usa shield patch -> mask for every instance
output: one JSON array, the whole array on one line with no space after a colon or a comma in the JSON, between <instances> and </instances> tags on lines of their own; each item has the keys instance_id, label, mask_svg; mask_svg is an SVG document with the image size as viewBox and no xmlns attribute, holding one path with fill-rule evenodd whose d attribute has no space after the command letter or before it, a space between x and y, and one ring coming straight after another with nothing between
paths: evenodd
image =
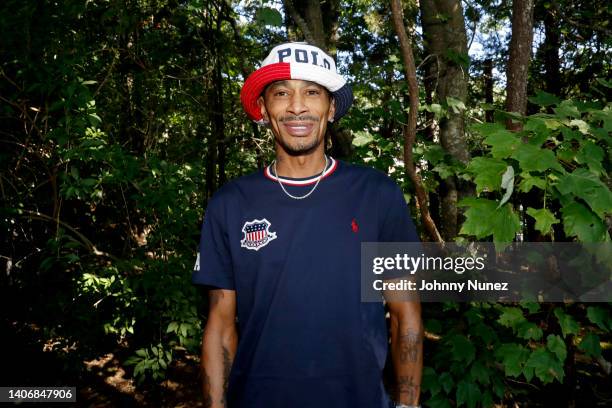
<instances>
[{"instance_id":1,"label":"usa shield patch","mask_svg":"<svg viewBox=\"0 0 612 408\"><path fill-rule=\"evenodd\" d=\"M270 231L271 223L265 218L260 220L256 219L245 223L242 228L242 231L244 235L241 241L241 247L256 251L265 246L273 240L277 238L277 236L275 232Z\"/></svg>"}]
</instances>

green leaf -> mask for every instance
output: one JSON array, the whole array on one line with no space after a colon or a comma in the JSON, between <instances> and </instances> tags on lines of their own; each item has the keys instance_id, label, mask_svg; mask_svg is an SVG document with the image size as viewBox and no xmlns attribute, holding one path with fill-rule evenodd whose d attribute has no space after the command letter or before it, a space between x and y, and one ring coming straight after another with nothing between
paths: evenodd
<instances>
[{"instance_id":1,"label":"green leaf","mask_svg":"<svg viewBox=\"0 0 612 408\"><path fill-rule=\"evenodd\" d=\"M551 334L547 336L547 349L556 355L559 361L563 363L567 355L566 345L560 336Z\"/></svg>"},{"instance_id":2,"label":"green leaf","mask_svg":"<svg viewBox=\"0 0 612 408\"><path fill-rule=\"evenodd\" d=\"M442 179L445 179L455 174L456 169L454 167L442 162L435 166L432 170L433 171L438 173Z\"/></svg>"},{"instance_id":3,"label":"green leaf","mask_svg":"<svg viewBox=\"0 0 612 408\"><path fill-rule=\"evenodd\" d=\"M180 333L183 337L187 337L188 333L189 325L190 324L182 323L179 325L179 329Z\"/></svg>"},{"instance_id":4,"label":"green leaf","mask_svg":"<svg viewBox=\"0 0 612 408\"><path fill-rule=\"evenodd\" d=\"M447 372L443 372L439 377L439 382L441 385L446 394L449 394L453 388L455 383L451 374Z\"/></svg>"},{"instance_id":5,"label":"green leaf","mask_svg":"<svg viewBox=\"0 0 612 408\"><path fill-rule=\"evenodd\" d=\"M438 375L433 368L429 367L424 367L422 375L422 391L428 391L433 397L440 392L441 388Z\"/></svg>"},{"instance_id":6,"label":"green leaf","mask_svg":"<svg viewBox=\"0 0 612 408\"><path fill-rule=\"evenodd\" d=\"M513 241L517 233L520 229L520 223L518 215L514 211L511 205L506 204L499 208L496 207L495 212L490 221L492 226L493 240L496 243L508 243Z\"/></svg>"},{"instance_id":7,"label":"green leaf","mask_svg":"<svg viewBox=\"0 0 612 408\"><path fill-rule=\"evenodd\" d=\"M429 112L433 113L438 117L442 117L445 112L441 104L433 103L428 105L427 104L423 106L424 109Z\"/></svg>"},{"instance_id":8,"label":"green leaf","mask_svg":"<svg viewBox=\"0 0 612 408\"><path fill-rule=\"evenodd\" d=\"M588 355L595 358L601 356L601 351L600 340L599 336L593 333L588 333L582 340L578 347L579 349L583 351Z\"/></svg>"},{"instance_id":9,"label":"green leaf","mask_svg":"<svg viewBox=\"0 0 612 408\"><path fill-rule=\"evenodd\" d=\"M466 109L464 102L458 99L449 96L449 97L445 98L447 99L447 105L452 109L455 114L459 114L460 113Z\"/></svg>"},{"instance_id":10,"label":"green leaf","mask_svg":"<svg viewBox=\"0 0 612 408\"><path fill-rule=\"evenodd\" d=\"M527 382L531 382L534 376L534 368L532 367L526 367L526 365L523 369L523 374Z\"/></svg>"},{"instance_id":11,"label":"green leaf","mask_svg":"<svg viewBox=\"0 0 612 408\"><path fill-rule=\"evenodd\" d=\"M259 23L268 26L281 27L283 23L282 17L279 11L275 9L267 7L262 7L256 11L255 19Z\"/></svg>"},{"instance_id":12,"label":"green leaf","mask_svg":"<svg viewBox=\"0 0 612 408\"><path fill-rule=\"evenodd\" d=\"M552 94L542 91L538 91L536 95L528 98L529 102L543 107L560 104L561 100L559 98Z\"/></svg>"},{"instance_id":13,"label":"green leaf","mask_svg":"<svg viewBox=\"0 0 612 408\"><path fill-rule=\"evenodd\" d=\"M544 235L548 235L551 231L552 225L559 223L559 221L548 209L544 208L540 209L536 209L528 207L526 213L536 220L535 229L539 231Z\"/></svg>"},{"instance_id":14,"label":"green leaf","mask_svg":"<svg viewBox=\"0 0 612 408\"><path fill-rule=\"evenodd\" d=\"M139 349L135 352L137 356L144 357L146 358L148 355L145 349Z\"/></svg>"},{"instance_id":15,"label":"green leaf","mask_svg":"<svg viewBox=\"0 0 612 408\"><path fill-rule=\"evenodd\" d=\"M604 86L608 88L612 88L612 81L606 81L605 79L601 78L596 78L596 81Z\"/></svg>"},{"instance_id":16,"label":"green leaf","mask_svg":"<svg viewBox=\"0 0 612 408\"><path fill-rule=\"evenodd\" d=\"M536 302L532 301L520 301L520 306L525 309L531 314L538 312L540 309L540 304Z\"/></svg>"},{"instance_id":17,"label":"green leaf","mask_svg":"<svg viewBox=\"0 0 612 408\"><path fill-rule=\"evenodd\" d=\"M140 358L133 356L131 357L130 357L126 360L125 360L123 364L127 366L138 364L141 360Z\"/></svg>"},{"instance_id":18,"label":"green leaf","mask_svg":"<svg viewBox=\"0 0 612 408\"><path fill-rule=\"evenodd\" d=\"M490 408L494 406L494 402L492 393L488 390L485 390L482 396L481 401L481 406L484 408Z\"/></svg>"},{"instance_id":19,"label":"green leaf","mask_svg":"<svg viewBox=\"0 0 612 408\"><path fill-rule=\"evenodd\" d=\"M423 157L432 164L436 164L443 160L446 153L444 149L439 145L430 145L425 147L425 152L424 150Z\"/></svg>"},{"instance_id":20,"label":"green leaf","mask_svg":"<svg viewBox=\"0 0 612 408\"><path fill-rule=\"evenodd\" d=\"M535 323L525 321L517 326L516 331L519 338L527 339L540 340L543 335L542 329L538 327Z\"/></svg>"},{"instance_id":21,"label":"green leaf","mask_svg":"<svg viewBox=\"0 0 612 408\"><path fill-rule=\"evenodd\" d=\"M563 382L564 372L563 367L563 363L556 358L551 352L544 348L540 347L533 351L525 364L526 367L533 368L536 376L545 384L549 383L556 379L561 383Z\"/></svg>"},{"instance_id":22,"label":"green leaf","mask_svg":"<svg viewBox=\"0 0 612 408\"><path fill-rule=\"evenodd\" d=\"M364 146L370 143L374 140L374 138L369 132L365 131L357 131L353 140L352 143L354 146L359 147Z\"/></svg>"},{"instance_id":23,"label":"green leaf","mask_svg":"<svg viewBox=\"0 0 612 408\"><path fill-rule=\"evenodd\" d=\"M102 120L98 115L94 113L91 113L87 115L89 116L91 125L94 126L99 125L102 121Z\"/></svg>"},{"instance_id":24,"label":"green leaf","mask_svg":"<svg viewBox=\"0 0 612 408\"><path fill-rule=\"evenodd\" d=\"M551 150L542 148L529 144L522 143L515 151L512 157L518 161L523 172L538 171L544 171L552 169L563 173L563 169L557 160L554 154Z\"/></svg>"},{"instance_id":25,"label":"green leaf","mask_svg":"<svg viewBox=\"0 0 612 408\"><path fill-rule=\"evenodd\" d=\"M583 168L579 168L573 172L564 176L560 177L555 186L561 194L572 194L586 201L594 212L601 218L605 217L606 213L612 213L612 191L600 180L598 176Z\"/></svg>"},{"instance_id":26,"label":"green leaf","mask_svg":"<svg viewBox=\"0 0 612 408\"><path fill-rule=\"evenodd\" d=\"M469 364L470 362L474 360L476 350L474 345L465 336L458 334L448 337L448 342L450 346L451 351L454 360L459 361L464 361Z\"/></svg>"},{"instance_id":27,"label":"green leaf","mask_svg":"<svg viewBox=\"0 0 612 408\"><path fill-rule=\"evenodd\" d=\"M520 222L518 216L509 204L506 204L500 208L497 208L497 202L480 198L468 198L460 201L459 206L464 206L468 208L465 213L466 219L461 228L460 234L467 235L473 235L480 239L493 235L494 242L499 243L503 243L512 242L520 228ZM482 222L484 218L487 222Z\"/></svg>"},{"instance_id":28,"label":"green leaf","mask_svg":"<svg viewBox=\"0 0 612 408\"><path fill-rule=\"evenodd\" d=\"M503 128L501 129L496 129L485 138L484 143L491 146L491 153L494 158L509 158L521 144L521 140L513 133Z\"/></svg>"},{"instance_id":29,"label":"green leaf","mask_svg":"<svg viewBox=\"0 0 612 408\"><path fill-rule=\"evenodd\" d=\"M458 383L457 387L456 398L458 407L464 404L469 408L475 408L480 399L481 393L479 388L477 384L470 381L463 380Z\"/></svg>"},{"instance_id":30,"label":"green leaf","mask_svg":"<svg viewBox=\"0 0 612 408\"><path fill-rule=\"evenodd\" d=\"M498 321L502 326L511 328L515 329L520 324L526 322L526 320L521 309L517 307L503 307L502 312L498 320Z\"/></svg>"},{"instance_id":31,"label":"green leaf","mask_svg":"<svg viewBox=\"0 0 612 408\"><path fill-rule=\"evenodd\" d=\"M500 360L504 366L506 376L517 377L522 373L524 364L526 362L530 352L523 346L515 343L507 343L501 345L495 352L496 357Z\"/></svg>"},{"instance_id":32,"label":"green leaf","mask_svg":"<svg viewBox=\"0 0 612 408\"><path fill-rule=\"evenodd\" d=\"M601 330L607 331L612 329L612 323L609 312L608 310L598 306L589 306L587 309L587 317L589 321L597 325Z\"/></svg>"},{"instance_id":33,"label":"green leaf","mask_svg":"<svg viewBox=\"0 0 612 408\"><path fill-rule=\"evenodd\" d=\"M586 164L589 168L589 169L597 174L603 173L603 169L602 164L604 157L604 150L591 141L585 141L581 146L580 150L576 156L576 161L581 164Z\"/></svg>"},{"instance_id":34,"label":"green leaf","mask_svg":"<svg viewBox=\"0 0 612 408\"><path fill-rule=\"evenodd\" d=\"M470 369L470 376L476 381L484 385L488 385L490 383L489 372L485 366L479 361L475 361L472 365Z\"/></svg>"},{"instance_id":35,"label":"green leaf","mask_svg":"<svg viewBox=\"0 0 612 408\"><path fill-rule=\"evenodd\" d=\"M567 314L560 308L555 308L554 313L557 318L562 331L563 337L567 337L567 335L572 334L578 334L579 330L579 324L574 320L572 316Z\"/></svg>"},{"instance_id":36,"label":"green leaf","mask_svg":"<svg viewBox=\"0 0 612 408\"><path fill-rule=\"evenodd\" d=\"M462 66L464 70L468 70L470 62L470 58L468 53L461 53L456 51L451 48L447 48L445 55L448 59L458 65Z\"/></svg>"},{"instance_id":37,"label":"green leaf","mask_svg":"<svg viewBox=\"0 0 612 408\"><path fill-rule=\"evenodd\" d=\"M553 109L556 114L563 117L580 118L581 114L575 105L573 101L567 100L563 100L559 106Z\"/></svg>"},{"instance_id":38,"label":"green leaf","mask_svg":"<svg viewBox=\"0 0 612 408\"><path fill-rule=\"evenodd\" d=\"M179 324L178 326L178 322L174 321L172 321L168 326L166 332L166 333L175 332L177 331Z\"/></svg>"},{"instance_id":39,"label":"green leaf","mask_svg":"<svg viewBox=\"0 0 612 408\"><path fill-rule=\"evenodd\" d=\"M475 157L468 165L467 170L474 175L474 180L476 184L476 190L479 195L484 190L489 191L498 191L500 187L502 179L502 176L507 169L507 164L502 160L483 157Z\"/></svg>"},{"instance_id":40,"label":"green leaf","mask_svg":"<svg viewBox=\"0 0 612 408\"><path fill-rule=\"evenodd\" d=\"M495 331L489 326L483 323L479 323L470 328L470 333L474 336L478 336L483 340L486 345L490 345L496 340L497 336Z\"/></svg>"},{"instance_id":41,"label":"green leaf","mask_svg":"<svg viewBox=\"0 0 612 408\"><path fill-rule=\"evenodd\" d=\"M525 193L529 192L534 186L542 190L546 190L546 179L542 177L534 177L528 173L524 173L520 175L522 179L518 187L518 191Z\"/></svg>"},{"instance_id":42,"label":"green leaf","mask_svg":"<svg viewBox=\"0 0 612 408\"><path fill-rule=\"evenodd\" d=\"M573 202L562 207L561 211L563 215L563 220L565 233L569 236L574 236L583 242L602 242L608 240L608 233L605 224L589 209L585 206L577 202Z\"/></svg>"}]
</instances>

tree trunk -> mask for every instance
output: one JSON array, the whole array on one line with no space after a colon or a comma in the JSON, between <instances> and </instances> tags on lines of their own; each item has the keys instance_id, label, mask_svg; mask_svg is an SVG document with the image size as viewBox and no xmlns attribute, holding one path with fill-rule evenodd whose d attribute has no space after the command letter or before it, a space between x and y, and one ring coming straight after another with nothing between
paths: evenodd
<instances>
[{"instance_id":1,"label":"tree trunk","mask_svg":"<svg viewBox=\"0 0 612 408\"><path fill-rule=\"evenodd\" d=\"M339 0L331 0L323 2L319 0L284 0L285 14L291 17L293 24L288 24L288 30L298 28L302 35L302 39L322 49L335 58L336 50L337 35L339 12ZM328 125L329 130L328 134L332 141L332 148L330 152L333 156L341 159L349 157L352 153L352 136L335 123Z\"/></svg>"},{"instance_id":2,"label":"tree trunk","mask_svg":"<svg viewBox=\"0 0 612 408\"><path fill-rule=\"evenodd\" d=\"M550 93L561 96L561 90L562 88L560 76L560 60L559 56L560 40L558 11L556 5L547 10L544 18L545 36L545 40L543 44L544 64L546 76L545 77L545 90Z\"/></svg>"},{"instance_id":3,"label":"tree trunk","mask_svg":"<svg viewBox=\"0 0 612 408\"><path fill-rule=\"evenodd\" d=\"M493 61L491 58L487 58L484 62L483 73L484 86L485 98L485 102L490 105L493 105L494 101L493 88L494 88L493 69ZM494 121L494 109L487 109L485 112L485 121L490 123Z\"/></svg>"},{"instance_id":4,"label":"tree trunk","mask_svg":"<svg viewBox=\"0 0 612 408\"><path fill-rule=\"evenodd\" d=\"M286 15L290 16L293 23L288 26L289 29L298 28L301 33L303 38L308 42L324 50L334 56L337 38L337 33L339 13L339 0L332 0L323 2L319 0L283 0Z\"/></svg>"},{"instance_id":5,"label":"tree trunk","mask_svg":"<svg viewBox=\"0 0 612 408\"><path fill-rule=\"evenodd\" d=\"M509 58L507 68L507 85L506 108L507 112L514 112L523 115L526 113L527 101L527 92L528 70L530 64L533 33L534 0L513 0L512 31L512 36L509 48ZM508 129L517 131L522 129L522 124L508 120L506 125Z\"/></svg>"},{"instance_id":6,"label":"tree trunk","mask_svg":"<svg viewBox=\"0 0 612 408\"><path fill-rule=\"evenodd\" d=\"M417 116L419 100L419 96L416 75L416 70L411 43L404 26L403 17L403 12L400 0L391 0L392 16L394 28L399 39L408 87L410 105L407 124L403 126L404 142L404 163L406 176L411 179L415 187L418 204L421 214L423 223L428 233L433 240L437 242L442 242L442 238L436 226L429 213L429 208L426 190L424 188L420 176L416 171L412 150L416 135Z\"/></svg>"},{"instance_id":7,"label":"tree trunk","mask_svg":"<svg viewBox=\"0 0 612 408\"><path fill-rule=\"evenodd\" d=\"M467 40L463 12L460 0L421 0L420 5L425 43L427 54L435 57L437 64L430 63L430 75L435 74L437 85L436 89L438 102L444 106L448 105L448 97L465 103L467 95ZM447 117L440 121L440 140L441 144L449 154L462 163L466 163L470 160L470 156L465 139L464 128L464 113L462 108L455 112L449 106ZM458 216L457 205L458 199L471 194L471 189L467 186L462 185L455 177L450 177L442 183L443 195L441 199L442 224L441 231L444 240L453 240L458 233Z\"/></svg>"}]
</instances>

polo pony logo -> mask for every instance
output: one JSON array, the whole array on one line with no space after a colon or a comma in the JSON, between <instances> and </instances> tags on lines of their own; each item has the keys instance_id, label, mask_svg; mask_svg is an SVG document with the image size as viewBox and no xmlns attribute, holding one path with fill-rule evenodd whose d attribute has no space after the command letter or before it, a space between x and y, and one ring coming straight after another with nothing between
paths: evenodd
<instances>
[{"instance_id":1,"label":"polo pony logo","mask_svg":"<svg viewBox=\"0 0 612 408\"><path fill-rule=\"evenodd\" d=\"M275 232L270 231L271 223L265 218L260 220L256 219L252 221L248 221L243 225L242 230L244 237L241 241L241 247L256 251L265 246L271 241L277 238L277 236Z\"/></svg>"}]
</instances>

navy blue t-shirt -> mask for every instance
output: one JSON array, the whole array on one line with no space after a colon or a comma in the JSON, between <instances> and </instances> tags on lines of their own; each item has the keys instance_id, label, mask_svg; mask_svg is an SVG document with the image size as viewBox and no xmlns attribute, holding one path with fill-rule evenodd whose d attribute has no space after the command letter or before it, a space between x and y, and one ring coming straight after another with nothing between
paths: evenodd
<instances>
[{"instance_id":1,"label":"navy blue t-shirt","mask_svg":"<svg viewBox=\"0 0 612 408\"><path fill-rule=\"evenodd\" d=\"M382 385L382 372L386 358L388 341L383 304L360 302L360 242L392 242L419 241L402 193L394 181L376 170L331 159L330 164L315 191L307 199L297 200L285 195L270 167L227 183L212 198L205 213L200 246L199 261L193 275L193 283L236 291L239 343L230 375L227 399L230 408L388 408L389 400ZM280 179L291 194L300 196L312 190L314 179Z\"/></svg>"}]
</instances>

